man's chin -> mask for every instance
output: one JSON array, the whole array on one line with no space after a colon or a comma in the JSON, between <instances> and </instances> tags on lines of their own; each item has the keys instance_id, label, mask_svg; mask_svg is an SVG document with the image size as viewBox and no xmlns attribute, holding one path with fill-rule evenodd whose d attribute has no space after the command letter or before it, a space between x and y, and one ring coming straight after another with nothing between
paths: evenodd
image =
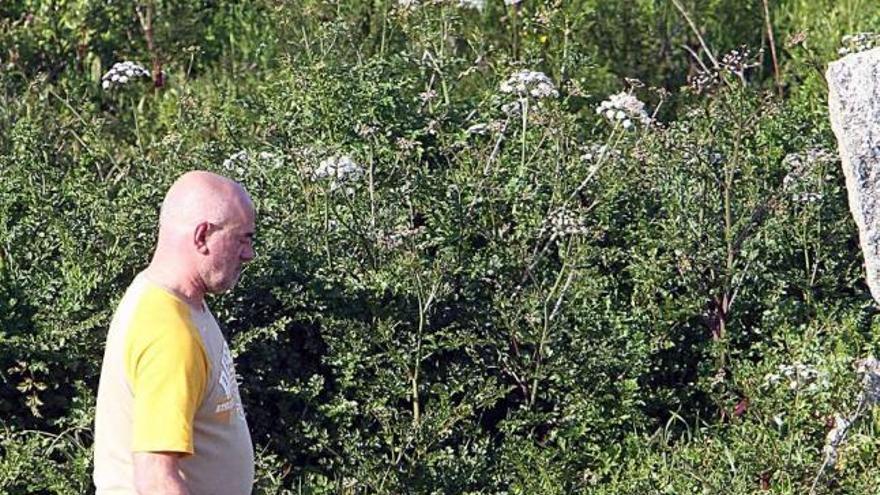
<instances>
[{"instance_id":1,"label":"man's chin","mask_svg":"<svg viewBox=\"0 0 880 495\"><path fill-rule=\"evenodd\" d=\"M218 295L227 292L235 287L238 283L240 274L237 274L232 280L219 283L208 288L208 292L212 294Z\"/></svg>"}]
</instances>

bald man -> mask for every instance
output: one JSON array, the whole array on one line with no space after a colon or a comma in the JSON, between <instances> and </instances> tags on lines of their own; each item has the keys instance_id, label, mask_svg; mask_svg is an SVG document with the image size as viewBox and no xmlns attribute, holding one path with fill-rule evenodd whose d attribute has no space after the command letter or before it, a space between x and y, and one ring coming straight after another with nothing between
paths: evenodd
<instances>
[{"instance_id":1,"label":"bald man","mask_svg":"<svg viewBox=\"0 0 880 495\"><path fill-rule=\"evenodd\" d=\"M94 480L98 495L137 494L238 495L251 493L254 475L253 448L240 397L232 358L227 344L204 300L206 294L223 293L237 284L243 265L254 258L255 207L242 185L213 173L197 171L184 174L169 189L161 207L158 242L150 265L134 279L117 307L109 330L100 379L96 409Z\"/></svg>"}]
</instances>

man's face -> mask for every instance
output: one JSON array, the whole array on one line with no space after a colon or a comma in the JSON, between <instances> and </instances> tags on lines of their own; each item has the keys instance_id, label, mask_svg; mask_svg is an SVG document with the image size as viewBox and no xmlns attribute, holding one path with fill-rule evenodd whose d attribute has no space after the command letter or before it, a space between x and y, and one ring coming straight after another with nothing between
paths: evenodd
<instances>
[{"instance_id":1,"label":"man's face","mask_svg":"<svg viewBox=\"0 0 880 495\"><path fill-rule=\"evenodd\" d=\"M244 264L255 258L253 239L255 228L255 213L252 205L248 202L236 209L236 213L223 225L215 226L213 232L207 237L208 255L202 267L202 279L206 286L207 292L216 294L224 292L234 287L240 276Z\"/></svg>"}]
</instances>

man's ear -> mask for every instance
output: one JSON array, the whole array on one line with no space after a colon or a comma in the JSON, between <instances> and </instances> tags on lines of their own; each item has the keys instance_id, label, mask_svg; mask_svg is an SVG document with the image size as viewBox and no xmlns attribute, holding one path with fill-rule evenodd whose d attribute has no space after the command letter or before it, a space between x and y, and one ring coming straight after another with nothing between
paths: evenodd
<instances>
[{"instance_id":1,"label":"man's ear","mask_svg":"<svg viewBox=\"0 0 880 495\"><path fill-rule=\"evenodd\" d=\"M193 234L193 243L197 251L201 254L209 255L209 250L207 244L207 238L212 226L210 222L201 222L195 228Z\"/></svg>"}]
</instances>

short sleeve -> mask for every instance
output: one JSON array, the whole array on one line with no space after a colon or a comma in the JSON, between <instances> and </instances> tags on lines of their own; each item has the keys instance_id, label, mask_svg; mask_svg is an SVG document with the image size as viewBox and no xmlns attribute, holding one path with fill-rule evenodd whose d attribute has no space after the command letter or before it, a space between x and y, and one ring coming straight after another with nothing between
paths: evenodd
<instances>
[{"instance_id":1,"label":"short sleeve","mask_svg":"<svg viewBox=\"0 0 880 495\"><path fill-rule=\"evenodd\" d=\"M133 395L132 452L175 452L194 454L193 428L195 415L204 395L208 371L207 360L201 343L194 334L191 324L171 318L160 321L135 321L129 330L133 336L129 341L126 367ZM137 328L146 324L151 328Z\"/></svg>"}]
</instances>

